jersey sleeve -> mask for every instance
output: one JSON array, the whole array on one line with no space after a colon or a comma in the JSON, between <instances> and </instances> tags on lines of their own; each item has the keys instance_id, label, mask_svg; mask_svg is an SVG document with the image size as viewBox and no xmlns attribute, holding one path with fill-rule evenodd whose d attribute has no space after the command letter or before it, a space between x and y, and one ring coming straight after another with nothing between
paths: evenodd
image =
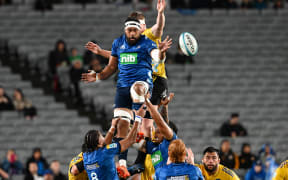
<instances>
[{"instance_id":1,"label":"jersey sleeve","mask_svg":"<svg viewBox=\"0 0 288 180\"><path fill-rule=\"evenodd\" d=\"M150 39L155 42L155 41L160 40L160 37L156 37L152 32L152 29L150 28L148 29L145 31L144 30L144 35L148 37Z\"/></svg>"},{"instance_id":2,"label":"jersey sleeve","mask_svg":"<svg viewBox=\"0 0 288 180\"><path fill-rule=\"evenodd\" d=\"M146 44L147 52L151 57L151 52L153 49L157 49L157 47L156 43L151 40L147 40Z\"/></svg>"},{"instance_id":3,"label":"jersey sleeve","mask_svg":"<svg viewBox=\"0 0 288 180\"><path fill-rule=\"evenodd\" d=\"M238 176L235 172L233 172L234 176L233 175L232 180L240 180L240 178Z\"/></svg>"},{"instance_id":4,"label":"jersey sleeve","mask_svg":"<svg viewBox=\"0 0 288 180\"><path fill-rule=\"evenodd\" d=\"M74 165L76 165L78 170L80 173L84 171L85 170L83 160L81 161L76 164ZM71 170L71 169L70 168L70 170Z\"/></svg>"},{"instance_id":5,"label":"jersey sleeve","mask_svg":"<svg viewBox=\"0 0 288 180\"><path fill-rule=\"evenodd\" d=\"M147 141L146 144L146 148L147 154L152 154L152 151L155 146L156 148L156 145L151 141Z\"/></svg>"},{"instance_id":6,"label":"jersey sleeve","mask_svg":"<svg viewBox=\"0 0 288 180\"><path fill-rule=\"evenodd\" d=\"M154 180L159 180L160 178L159 179L160 173L160 171L158 171L162 168L158 168L155 173L155 176Z\"/></svg>"},{"instance_id":7,"label":"jersey sleeve","mask_svg":"<svg viewBox=\"0 0 288 180\"><path fill-rule=\"evenodd\" d=\"M112 45L111 54L111 56L118 57L117 48L118 50L118 40L117 39L115 40L114 41Z\"/></svg>"},{"instance_id":8,"label":"jersey sleeve","mask_svg":"<svg viewBox=\"0 0 288 180\"><path fill-rule=\"evenodd\" d=\"M105 146L104 149L104 151L103 151L106 157L107 156L115 156L115 155L120 153L121 151L121 146L119 142L115 143L113 143Z\"/></svg>"},{"instance_id":9,"label":"jersey sleeve","mask_svg":"<svg viewBox=\"0 0 288 180\"><path fill-rule=\"evenodd\" d=\"M170 140L166 139L164 139L164 141L168 141L169 143L174 140L178 139L177 134L176 136L175 132L173 132L173 135L171 139Z\"/></svg>"},{"instance_id":10,"label":"jersey sleeve","mask_svg":"<svg viewBox=\"0 0 288 180\"><path fill-rule=\"evenodd\" d=\"M195 170L198 177L198 180L204 180L204 178L202 172L199 167L195 166Z\"/></svg>"},{"instance_id":11,"label":"jersey sleeve","mask_svg":"<svg viewBox=\"0 0 288 180\"><path fill-rule=\"evenodd\" d=\"M275 173L275 177L273 177L273 180L284 180L285 178L285 169L277 168L277 169Z\"/></svg>"}]
</instances>

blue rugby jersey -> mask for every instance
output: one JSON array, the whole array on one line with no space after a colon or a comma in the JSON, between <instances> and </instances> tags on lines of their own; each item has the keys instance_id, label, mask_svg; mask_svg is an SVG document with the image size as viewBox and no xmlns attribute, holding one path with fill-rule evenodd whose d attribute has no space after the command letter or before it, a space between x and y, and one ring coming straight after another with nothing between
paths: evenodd
<instances>
[{"instance_id":1,"label":"blue rugby jersey","mask_svg":"<svg viewBox=\"0 0 288 180\"><path fill-rule=\"evenodd\" d=\"M111 55L118 58L118 66L119 72L118 76L117 87L129 87L136 81L146 81L149 85L152 90L153 85L152 72L152 59L150 54L153 49L157 49L156 43L151 40L144 35L140 35L140 39L134 46L130 46L126 40L125 34L118 38L115 39L112 46Z\"/></svg>"},{"instance_id":2,"label":"blue rugby jersey","mask_svg":"<svg viewBox=\"0 0 288 180\"><path fill-rule=\"evenodd\" d=\"M121 149L121 145L118 143L113 143L108 145L107 145L92 152L87 152L83 153L83 160L84 166L89 178L89 180L119 180L116 169L114 160L114 156L120 153Z\"/></svg>"}]
</instances>

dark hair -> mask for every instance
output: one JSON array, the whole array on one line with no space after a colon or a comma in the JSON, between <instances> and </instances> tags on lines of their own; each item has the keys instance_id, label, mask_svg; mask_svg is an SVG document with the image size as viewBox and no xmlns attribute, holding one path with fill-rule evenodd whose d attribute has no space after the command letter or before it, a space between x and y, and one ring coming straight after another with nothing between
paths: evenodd
<instances>
[{"instance_id":1,"label":"dark hair","mask_svg":"<svg viewBox=\"0 0 288 180\"><path fill-rule=\"evenodd\" d=\"M248 143L243 143L241 149L241 153L245 152L244 151L244 148L247 146L251 147L252 146Z\"/></svg>"},{"instance_id":2,"label":"dark hair","mask_svg":"<svg viewBox=\"0 0 288 180\"><path fill-rule=\"evenodd\" d=\"M138 23L140 23L140 21L136 18L132 17L128 17L125 21L125 23L129 21L134 21Z\"/></svg>"},{"instance_id":3,"label":"dark hair","mask_svg":"<svg viewBox=\"0 0 288 180\"><path fill-rule=\"evenodd\" d=\"M50 164L51 164L55 162L59 162L60 164L59 160L52 160Z\"/></svg>"},{"instance_id":4,"label":"dark hair","mask_svg":"<svg viewBox=\"0 0 288 180\"><path fill-rule=\"evenodd\" d=\"M205 155L207 152L210 153L216 152L218 156L219 157L220 157L219 153L220 155L220 151L217 149L211 146L209 147L208 147L203 151L203 155Z\"/></svg>"},{"instance_id":5,"label":"dark hair","mask_svg":"<svg viewBox=\"0 0 288 180\"><path fill-rule=\"evenodd\" d=\"M231 118L234 118L239 117L239 113L232 113L231 116Z\"/></svg>"},{"instance_id":6,"label":"dark hair","mask_svg":"<svg viewBox=\"0 0 288 180\"><path fill-rule=\"evenodd\" d=\"M223 144L223 143L228 142L230 143L231 142L227 139L223 139L220 144L221 147Z\"/></svg>"},{"instance_id":7,"label":"dark hair","mask_svg":"<svg viewBox=\"0 0 288 180\"><path fill-rule=\"evenodd\" d=\"M33 149L33 155L36 151L37 152L43 153L41 151L41 148L37 147Z\"/></svg>"},{"instance_id":8,"label":"dark hair","mask_svg":"<svg viewBox=\"0 0 288 180\"><path fill-rule=\"evenodd\" d=\"M97 130L91 130L87 132L85 136L84 143L82 147L82 150L86 150L83 152L90 152L95 150L96 149L97 149L99 138L100 132Z\"/></svg>"},{"instance_id":9,"label":"dark hair","mask_svg":"<svg viewBox=\"0 0 288 180\"><path fill-rule=\"evenodd\" d=\"M139 20L141 19L145 19L145 17L142 12L136 11L134 11L130 13L128 17L133 18L135 18Z\"/></svg>"},{"instance_id":10,"label":"dark hair","mask_svg":"<svg viewBox=\"0 0 288 180\"><path fill-rule=\"evenodd\" d=\"M171 121L170 120L168 125L173 131L173 133L174 131L176 135L178 133L178 129L176 125L176 124Z\"/></svg>"},{"instance_id":11,"label":"dark hair","mask_svg":"<svg viewBox=\"0 0 288 180\"><path fill-rule=\"evenodd\" d=\"M58 50L58 46L59 44L63 44L64 46L64 52L66 52L67 51L66 46L66 44L64 40L61 39L57 40L57 41L55 45L55 50L57 51Z\"/></svg>"},{"instance_id":12,"label":"dark hair","mask_svg":"<svg viewBox=\"0 0 288 180\"><path fill-rule=\"evenodd\" d=\"M22 98L23 99L24 99L24 95L22 90L19 88L15 88L14 91L18 91L20 94Z\"/></svg>"}]
</instances>

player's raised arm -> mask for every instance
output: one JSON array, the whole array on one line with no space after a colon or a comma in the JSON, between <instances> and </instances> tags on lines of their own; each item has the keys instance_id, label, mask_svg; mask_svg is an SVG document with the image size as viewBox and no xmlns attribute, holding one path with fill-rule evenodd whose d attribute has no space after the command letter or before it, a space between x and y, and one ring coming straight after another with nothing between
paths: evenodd
<instances>
[{"instance_id":1,"label":"player's raised arm","mask_svg":"<svg viewBox=\"0 0 288 180\"><path fill-rule=\"evenodd\" d=\"M104 80L108 78L117 71L118 67L118 58L113 56L110 56L109 63L104 69L101 73L97 73L93 71L89 70L88 69L88 73L83 73L82 76L81 80L85 82L94 82L98 80Z\"/></svg>"},{"instance_id":2,"label":"player's raised arm","mask_svg":"<svg viewBox=\"0 0 288 180\"><path fill-rule=\"evenodd\" d=\"M165 17L164 12L166 4L166 0L158 0L157 5L158 16L157 17L156 24L152 26L151 30L154 36L157 37L161 37L163 33L163 31L165 24Z\"/></svg>"},{"instance_id":3,"label":"player's raised arm","mask_svg":"<svg viewBox=\"0 0 288 180\"><path fill-rule=\"evenodd\" d=\"M85 45L85 49L86 48L95 54L99 55L105 58L109 59L111 54L111 51L106 50L102 49L99 45L94 43L90 41L91 42L89 42Z\"/></svg>"},{"instance_id":4,"label":"player's raised arm","mask_svg":"<svg viewBox=\"0 0 288 180\"><path fill-rule=\"evenodd\" d=\"M172 130L164 120L158 111L157 107L153 106L149 99L146 96L145 100L146 106L147 106L150 113L157 126L158 127L161 134L163 135L165 139L170 140L173 138L173 132Z\"/></svg>"},{"instance_id":5,"label":"player's raised arm","mask_svg":"<svg viewBox=\"0 0 288 180\"><path fill-rule=\"evenodd\" d=\"M162 108L160 112L161 115L167 124L169 124L168 111L168 104L170 103L174 96L174 93L170 93L168 97L165 97L165 98L161 100L160 105L162 105Z\"/></svg>"},{"instance_id":6,"label":"player's raised arm","mask_svg":"<svg viewBox=\"0 0 288 180\"><path fill-rule=\"evenodd\" d=\"M112 121L111 126L105 137L104 142L106 145L111 144L112 142L112 138L113 140L115 130L120 119L121 118L113 118Z\"/></svg>"}]
</instances>

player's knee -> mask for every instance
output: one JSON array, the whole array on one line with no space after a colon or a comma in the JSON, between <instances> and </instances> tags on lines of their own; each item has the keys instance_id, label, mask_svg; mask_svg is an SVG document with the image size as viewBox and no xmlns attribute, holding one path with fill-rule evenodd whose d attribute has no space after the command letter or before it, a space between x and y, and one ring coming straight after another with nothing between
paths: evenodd
<instances>
[{"instance_id":1,"label":"player's knee","mask_svg":"<svg viewBox=\"0 0 288 180\"><path fill-rule=\"evenodd\" d=\"M145 81L136 81L132 86L131 85L130 92L133 103L144 103L145 101L145 96L148 92L149 88L148 82L147 84Z\"/></svg>"},{"instance_id":2,"label":"player's knee","mask_svg":"<svg viewBox=\"0 0 288 180\"><path fill-rule=\"evenodd\" d=\"M131 111L127 109L128 110L124 109L118 109L120 108L114 110L114 118L121 118L120 122L121 121L127 121L129 124L130 122L133 118L132 117L132 113L128 111Z\"/></svg>"}]
</instances>

